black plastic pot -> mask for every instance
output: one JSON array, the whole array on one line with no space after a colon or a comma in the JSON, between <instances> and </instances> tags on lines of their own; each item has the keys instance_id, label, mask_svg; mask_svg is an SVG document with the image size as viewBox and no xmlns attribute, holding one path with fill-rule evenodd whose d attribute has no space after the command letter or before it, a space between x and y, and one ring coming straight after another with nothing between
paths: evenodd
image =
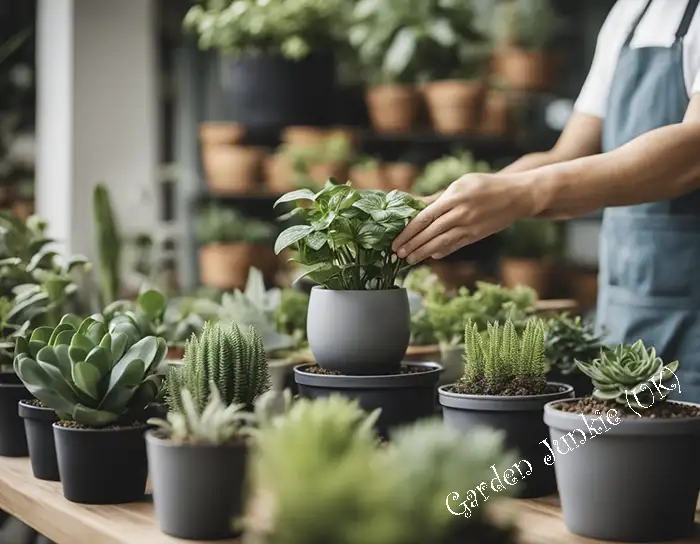
<instances>
[{"instance_id":1,"label":"black plastic pot","mask_svg":"<svg viewBox=\"0 0 700 544\"><path fill-rule=\"evenodd\" d=\"M294 368L295 377L301 397L313 399L338 394L357 400L363 410L370 412L378 408L382 409L376 424L377 434L388 439L391 429L435 415L436 397L436 384L442 370L441 366L435 363L406 363L406 366L427 368L431 370L405 374L370 376L355 376L320 374L305 372L305 369L315 365L304 364Z\"/></svg>"},{"instance_id":2,"label":"black plastic pot","mask_svg":"<svg viewBox=\"0 0 700 544\"><path fill-rule=\"evenodd\" d=\"M146 449L144 436L147 426L98 429L74 428L54 424L53 428L60 476L62 481L64 497L73 502L88 504L116 504L139 501L144 497L148 473Z\"/></svg>"},{"instance_id":3,"label":"black plastic pot","mask_svg":"<svg viewBox=\"0 0 700 544\"><path fill-rule=\"evenodd\" d=\"M0 456L9 457L25 457L29 455L24 423L18 412L18 403L22 400L32 397L17 375L13 372L0 372Z\"/></svg>"},{"instance_id":4,"label":"black plastic pot","mask_svg":"<svg viewBox=\"0 0 700 544\"><path fill-rule=\"evenodd\" d=\"M20 401L18 411L21 418L23 418L32 470L35 477L43 480L60 481L55 445L54 435L52 424L60 419L51 408L35 406L24 401Z\"/></svg>"},{"instance_id":5,"label":"black plastic pot","mask_svg":"<svg viewBox=\"0 0 700 544\"><path fill-rule=\"evenodd\" d=\"M370 125L370 120L366 100L366 90L364 85L359 84L357 85L347 85L338 87L335 94L334 115L334 124L341 125L367 127Z\"/></svg>"},{"instance_id":6,"label":"black plastic pot","mask_svg":"<svg viewBox=\"0 0 700 544\"><path fill-rule=\"evenodd\" d=\"M461 430L468 431L476 427L489 427L504 431L507 448L518 450L519 460L526 460L531 466L531 473L522 479L517 486L517 495L524 498L540 497L554 493L557 487L553 467L541 464L544 448L540 442L548 437L548 430L543 420L544 405L551 401L573 397L573 388L568 385L550 382L549 386L559 386L561 391L549 394L528 396L496 396L459 394L450 391L452 385L443 386L438 389L439 401L443 408L443 416L445 424Z\"/></svg>"},{"instance_id":7,"label":"black plastic pot","mask_svg":"<svg viewBox=\"0 0 700 544\"><path fill-rule=\"evenodd\" d=\"M587 415L561 411L552 407L560 401L545 405L544 420L549 427L548 444L553 450L543 447L540 453L540 462L554 463L564 521L568 531L594 539L622 542L665 542L693 535L696 506L700 489L700 418L642 418L635 416L620 418L614 413Z\"/></svg>"},{"instance_id":8,"label":"black plastic pot","mask_svg":"<svg viewBox=\"0 0 700 544\"><path fill-rule=\"evenodd\" d=\"M240 60L221 58L221 75L222 87L225 94L223 106L226 118L249 127L261 127L299 125L325 125L334 123L335 91L335 66L331 56L321 55L311 55L303 60L297 62L286 60L280 57L262 56Z\"/></svg>"},{"instance_id":9,"label":"black plastic pot","mask_svg":"<svg viewBox=\"0 0 700 544\"><path fill-rule=\"evenodd\" d=\"M164 533L178 538L194 540L216 540L237 536L232 529L232 521L243 513L243 489L246 471L247 447L243 443L220 446L198 445L177 445L159 436L152 430L146 434L148 457L156 516L160 529Z\"/></svg>"},{"instance_id":10,"label":"black plastic pot","mask_svg":"<svg viewBox=\"0 0 700 544\"><path fill-rule=\"evenodd\" d=\"M576 370L569 374L565 374L553 370L548 373L547 376L548 381L562 383L570 385L574 388L574 393L576 397L583 397L592 394L593 390L593 386L591 380L584 374Z\"/></svg>"}]
</instances>

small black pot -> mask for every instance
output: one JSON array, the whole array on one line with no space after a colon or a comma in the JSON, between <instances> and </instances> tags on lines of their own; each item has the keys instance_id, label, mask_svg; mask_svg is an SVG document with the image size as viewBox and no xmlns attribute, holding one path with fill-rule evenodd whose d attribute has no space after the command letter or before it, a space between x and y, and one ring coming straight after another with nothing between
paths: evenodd
<instances>
[{"instance_id":1,"label":"small black pot","mask_svg":"<svg viewBox=\"0 0 700 544\"><path fill-rule=\"evenodd\" d=\"M265 127L297 125L332 125L335 102L335 69L333 57L324 55L311 55L297 62L271 56L261 56L239 60L221 59L221 71L222 87L225 93L224 104L226 118L249 127Z\"/></svg>"},{"instance_id":2,"label":"small black pot","mask_svg":"<svg viewBox=\"0 0 700 544\"><path fill-rule=\"evenodd\" d=\"M161 532L177 538L196 540L217 540L236 536L236 532L232 530L232 521L243 514L244 497L243 492L247 461L247 446L243 443L220 446L200 445L178 445L158 436L153 430L146 434L148 457L156 516Z\"/></svg>"},{"instance_id":3,"label":"small black pot","mask_svg":"<svg viewBox=\"0 0 700 544\"><path fill-rule=\"evenodd\" d=\"M0 456L9 457L25 457L29 455L24 423L18 412L18 403L22 400L32 397L17 375L13 372L0 372Z\"/></svg>"},{"instance_id":4,"label":"small black pot","mask_svg":"<svg viewBox=\"0 0 700 544\"><path fill-rule=\"evenodd\" d=\"M39 479L53 481L60 481L55 445L54 435L52 424L60 419L51 408L35 406L24 401L20 401L18 411L20 416L24 421L30 459L34 476Z\"/></svg>"},{"instance_id":5,"label":"small black pot","mask_svg":"<svg viewBox=\"0 0 700 544\"><path fill-rule=\"evenodd\" d=\"M97 429L64 427L54 423L53 428L60 476L63 486L64 497L69 501L87 504L116 504L139 501L144 498L148 472L144 433L148 426Z\"/></svg>"},{"instance_id":6,"label":"small black pot","mask_svg":"<svg viewBox=\"0 0 700 544\"><path fill-rule=\"evenodd\" d=\"M295 377L301 397L313 399L338 394L358 400L360 407L367 412L382 408L376 424L376 430L381 437L387 439L392 428L412 423L422 418L434 416L436 403L436 385L443 367L435 363L406 363L406 366L432 369L409 374L356 376L318 374L305 372L305 369L315 365L305 364L294 367Z\"/></svg>"},{"instance_id":7,"label":"small black pot","mask_svg":"<svg viewBox=\"0 0 700 544\"><path fill-rule=\"evenodd\" d=\"M548 437L548 430L543 420L544 405L551 401L573 397L573 388L568 385L550 382L549 386L558 386L562 389L555 393L527 396L498 396L458 394L450 391L452 385L443 386L438 389L440 402L443 408L443 415L445 424L461 430L468 431L476 427L489 427L504 431L507 448L517 450L520 459L528 462L531 466L531 473L522 479L517 488L518 496L525 498L540 497L556 492L555 468L541 464L544 448L540 442Z\"/></svg>"},{"instance_id":8,"label":"small black pot","mask_svg":"<svg viewBox=\"0 0 700 544\"><path fill-rule=\"evenodd\" d=\"M583 397L591 395L593 391L593 386L591 380L586 375L579 371L575 370L569 374L564 374L558 371L552 370L547 375L548 381L561 383L571 385L574 389L574 393L576 397Z\"/></svg>"}]
</instances>

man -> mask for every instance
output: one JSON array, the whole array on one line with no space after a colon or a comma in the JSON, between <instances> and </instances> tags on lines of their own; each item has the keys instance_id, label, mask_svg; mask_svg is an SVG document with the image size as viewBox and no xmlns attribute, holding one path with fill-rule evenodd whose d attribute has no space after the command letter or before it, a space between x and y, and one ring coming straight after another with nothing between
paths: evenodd
<instances>
[{"instance_id":1,"label":"man","mask_svg":"<svg viewBox=\"0 0 700 544\"><path fill-rule=\"evenodd\" d=\"M497 174L466 174L442 193L427 198L428 205L393 242L395 254L413 264L430 257L438 259L505 228L518 219L532 217L562 219L576 217L606 207L601 232L598 322L607 329L610 343L631 343L640 338L668 362L678 359L681 398L700 403L700 93L700 10L696 10L700 0L617 0L600 31L593 64L569 122L552 151L525 156Z\"/></svg>"}]
</instances>

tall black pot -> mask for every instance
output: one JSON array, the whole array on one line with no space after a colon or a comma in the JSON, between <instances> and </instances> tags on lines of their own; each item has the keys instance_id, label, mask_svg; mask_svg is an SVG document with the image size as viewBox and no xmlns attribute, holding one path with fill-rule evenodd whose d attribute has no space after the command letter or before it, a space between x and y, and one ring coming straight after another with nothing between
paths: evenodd
<instances>
[{"instance_id":1,"label":"tall black pot","mask_svg":"<svg viewBox=\"0 0 700 544\"><path fill-rule=\"evenodd\" d=\"M325 55L311 55L300 61L292 61L272 56L261 56L239 60L221 58L221 82L225 94L223 106L226 118L249 127L276 127L294 125L327 125L334 122L335 94L335 65L332 57Z\"/></svg>"},{"instance_id":2,"label":"tall black pot","mask_svg":"<svg viewBox=\"0 0 700 544\"><path fill-rule=\"evenodd\" d=\"M53 409L33 405L21 400L19 406L19 415L23 418L32 470L35 477L43 480L60 481L52 424L59 420Z\"/></svg>"},{"instance_id":3,"label":"tall black pot","mask_svg":"<svg viewBox=\"0 0 700 544\"><path fill-rule=\"evenodd\" d=\"M28 449L24 423L18 412L18 402L32 397L17 375L13 372L0 372L0 456L9 457L25 457L29 454Z\"/></svg>"},{"instance_id":4,"label":"tall black pot","mask_svg":"<svg viewBox=\"0 0 700 544\"><path fill-rule=\"evenodd\" d=\"M144 497L148 473L146 449L144 435L147 425L140 426L98 429L66 427L58 424L53 424L59 470L65 498L69 501L86 504L116 504L139 501Z\"/></svg>"}]
</instances>

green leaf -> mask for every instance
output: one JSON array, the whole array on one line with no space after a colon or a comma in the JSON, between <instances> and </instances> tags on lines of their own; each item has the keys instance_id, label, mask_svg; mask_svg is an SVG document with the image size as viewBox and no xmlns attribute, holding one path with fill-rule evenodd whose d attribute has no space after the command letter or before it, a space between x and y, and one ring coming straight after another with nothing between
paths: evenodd
<instances>
[{"instance_id":1,"label":"green leaf","mask_svg":"<svg viewBox=\"0 0 700 544\"><path fill-rule=\"evenodd\" d=\"M308 245L308 246L314 250L319 250L326 244L327 240L327 235L322 232L312 232L306 237L305 241Z\"/></svg>"},{"instance_id":2,"label":"green leaf","mask_svg":"<svg viewBox=\"0 0 700 544\"><path fill-rule=\"evenodd\" d=\"M139 306L150 318L154 319L160 316L164 312L166 305L166 299L163 294L156 290L149 290L140 294L138 301Z\"/></svg>"},{"instance_id":3,"label":"green leaf","mask_svg":"<svg viewBox=\"0 0 700 544\"><path fill-rule=\"evenodd\" d=\"M278 237L275 243L274 251L277 255L284 249L305 238L314 229L309 225L295 225L284 230Z\"/></svg>"},{"instance_id":4,"label":"green leaf","mask_svg":"<svg viewBox=\"0 0 700 544\"><path fill-rule=\"evenodd\" d=\"M91 325L95 323L95 321L91 318L89 317L83 320L78 328L77 333L81 335L86 335L88 330Z\"/></svg>"},{"instance_id":5,"label":"green leaf","mask_svg":"<svg viewBox=\"0 0 700 544\"><path fill-rule=\"evenodd\" d=\"M30 338L30 342L33 341L40 342L44 344L49 344L53 331L51 327L43 326L35 329L32 333Z\"/></svg>"},{"instance_id":6,"label":"green leaf","mask_svg":"<svg viewBox=\"0 0 700 544\"><path fill-rule=\"evenodd\" d=\"M144 377L145 362L139 359L130 359L126 365L122 366L118 374L112 373L107 392L100 404L99 408L105 410L117 410L128 404L136 389L140 385Z\"/></svg>"},{"instance_id":7,"label":"green leaf","mask_svg":"<svg viewBox=\"0 0 700 544\"><path fill-rule=\"evenodd\" d=\"M99 345L102 340L107 334L107 330L105 326L101 323L95 322L88 328L86 336L91 341L93 345Z\"/></svg>"},{"instance_id":8,"label":"green leaf","mask_svg":"<svg viewBox=\"0 0 700 544\"><path fill-rule=\"evenodd\" d=\"M98 369L87 362L76 362L72 368L72 377L74 382L79 389L95 400L99 400L99 394L98 385L101 377Z\"/></svg>"},{"instance_id":9,"label":"green leaf","mask_svg":"<svg viewBox=\"0 0 700 544\"><path fill-rule=\"evenodd\" d=\"M316 197L315 193L308 189L301 189L292 191L282 196L273 204L273 208L279 204L297 200L309 200L314 201Z\"/></svg>"},{"instance_id":10,"label":"green leaf","mask_svg":"<svg viewBox=\"0 0 700 544\"><path fill-rule=\"evenodd\" d=\"M84 267L90 267L91 263L86 256L80 255L75 255L71 257L67 261L65 268L66 272L70 273L72 271L77 268Z\"/></svg>"},{"instance_id":11,"label":"green leaf","mask_svg":"<svg viewBox=\"0 0 700 544\"><path fill-rule=\"evenodd\" d=\"M127 348L128 341L129 339L127 333L115 331L111 333L111 357L113 364L120 360Z\"/></svg>"},{"instance_id":12,"label":"green leaf","mask_svg":"<svg viewBox=\"0 0 700 544\"><path fill-rule=\"evenodd\" d=\"M76 331L71 324L65 323L59 323L53 330L50 338L48 344L54 346L57 342L58 338L61 333L68 331ZM70 343L70 339L68 339L68 343Z\"/></svg>"},{"instance_id":13,"label":"green leaf","mask_svg":"<svg viewBox=\"0 0 700 544\"><path fill-rule=\"evenodd\" d=\"M65 314L61 319L59 323L60 325L67 324L71 326L76 330L80 328L82 321L79 317L73 314Z\"/></svg>"},{"instance_id":14,"label":"green leaf","mask_svg":"<svg viewBox=\"0 0 700 544\"><path fill-rule=\"evenodd\" d=\"M85 351L86 354L94 348L97 343L93 342L86 336L77 332L73 337L71 341L70 347L78 348Z\"/></svg>"},{"instance_id":15,"label":"green leaf","mask_svg":"<svg viewBox=\"0 0 700 544\"><path fill-rule=\"evenodd\" d=\"M87 356L88 351L84 349L77 347L73 346L69 346L68 351L71 360L73 364L79 362L83 362Z\"/></svg>"},{"instance_id":16,"label":"green leaf","mask_svg":"<svg viewBox=\"0 0 700 544\"><path fill-rule=\"evenodd\" d=\"M75 329L67 329L58 333L57 337L55 339L52 343L53 346L63 345L70 346L73 337L76 333Z\"/></svg>"},{"instance_id":17,"label":"green leaf","mask_svg":"<svg viewBox=\"0 0 700 544\"><path fill-rule=\"evenodd\" d=\"M383 70L392 75L398 75L404 72L412 59L416 51L417 41L415 30L410 27L403 27L396 35L388 49L384 58Z\"/></svg>"},{"instance_id":18,"label":"green leaf","mask_svg":"<svg viewBox=\"0 0 700 544\"><path fill-rule=\"evenodd\" d=\"M101 346L97 346L90 351L86 357L85 362L93 365L99 372L100 379L111 371L111 355L108 350ZM105 337L109 339L109 336Z\"/></svg>"},{"instance_id":19,"label":"green leaf","mask_svg":"<svg viewBox=\"0 0 700 544\"><path fill-rule=\"evenodd\" d=\"M71 416L74 421L82 425L95 428L103 427L117 421L122 414L102 410L98 410L80 404L76 404L72 409Z\"/></svg>"}]
</instances>

